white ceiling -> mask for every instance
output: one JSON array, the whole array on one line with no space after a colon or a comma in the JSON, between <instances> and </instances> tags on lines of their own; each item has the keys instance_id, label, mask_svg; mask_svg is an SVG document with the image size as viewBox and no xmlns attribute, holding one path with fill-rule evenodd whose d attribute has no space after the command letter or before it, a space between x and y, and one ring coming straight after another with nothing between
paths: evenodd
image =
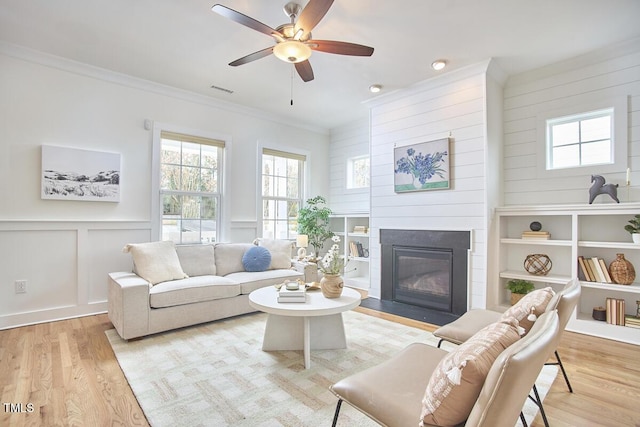
<instances>
[{"instance_id":1,"label":"white ceiling","mask_svg":"<svg viewBox=\"0 0 640 427\"><path fill-rule=\"evenodd\" d=\"M365 115L367 110L362 102L373 97L367 90L372 83L382 84L385 92L399 89L436 76L430 65L434 59L446 58L450 64L444 73L491 58L510 76L640 36L640 0L406 0L402 1L336 0L327 14L313 31L313 38L346 41L375 47L373 57L352 57L315 52L310 59L316 79L305 84L296 74L293 80L294 106L290 105L293 67L271 56L237 67L227 66L229 62L273 44L272 38L231 21L211 11L214 0L0 0L0 40L137 77L255 108L318 127L331 128ZM222 4L254 18L274 28L289 21L282 9L287 0L217 0ZM211 89L212 85L233 90L231 94Z\"/></svg>"}]
</instances>

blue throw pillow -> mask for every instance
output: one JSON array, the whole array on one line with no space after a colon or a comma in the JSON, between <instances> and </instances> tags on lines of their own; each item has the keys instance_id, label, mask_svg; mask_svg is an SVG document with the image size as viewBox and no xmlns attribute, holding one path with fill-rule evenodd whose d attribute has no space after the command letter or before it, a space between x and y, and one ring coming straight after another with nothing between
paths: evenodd
<instances>
[{"instance_id":1,"label":"blue throw pillow","mask_svg":"<svg viewBox=\"0 0 640 427\"><path fill-rule=\"evenodd\" d=\"M268 249L264 247L260 246L253 246L246 251L243 256L242 261L245 271L252 272L258 272L267 270L269 268L271 261L271 255Z\"/></svg>"}]
</instances>

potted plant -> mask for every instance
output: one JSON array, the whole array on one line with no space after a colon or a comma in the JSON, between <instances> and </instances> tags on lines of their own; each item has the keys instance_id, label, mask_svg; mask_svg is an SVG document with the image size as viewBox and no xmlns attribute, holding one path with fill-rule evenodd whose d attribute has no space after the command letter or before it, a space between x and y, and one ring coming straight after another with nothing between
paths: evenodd
<instances>
[{"instance_id":1,"label":"potted plant","mask_svg":"<svg viewBox=\"0 0 640 427\"><path fill-rule=\"evenodd\" d=\"M508 281L506 287L511 293L511 304L513 305L519 301L523 296L535 289L535 287L533 283L529 281L521 279L513 279Z\"/></svg>"},{"instance_id":2,"label":"potted plant","mask_svg":"<svg viewBox=\"0 0 640 427\"><path fill-rule=\"evenodd\" d=\"M316 259L319 255L319 252L327 239L331 238L335 234L329 228L329 218L332 212L330 208L327 207L325 198L321 196L317 196L307 200L304 207L300 209L298 213L298 234L304 235L308 235L308 242L314 249Z\"/></svg>"},{"instance_id":3,"label":"potted plant","mask_svg":"<svg viewBox=\"0 0 640 427\"><path fill-rule=\"evenodd\" d=\"M634 243L640 243L640 214L636 214L633 219L629 220L629 224L625 225L624 229L631 234Z\"/></svg>"}]
</instances>

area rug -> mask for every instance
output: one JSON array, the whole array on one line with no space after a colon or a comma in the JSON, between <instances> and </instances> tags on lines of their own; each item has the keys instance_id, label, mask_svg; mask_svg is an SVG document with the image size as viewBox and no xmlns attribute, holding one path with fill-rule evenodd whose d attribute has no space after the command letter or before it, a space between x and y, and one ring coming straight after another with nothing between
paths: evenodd
<instances>
[{"instance_id":1,"label":"area rug","mask_svg":"<svg viewBox=\"0 0 640 427\"><path fill-rule=\"evenodd\" d=\"M119 363L148 421L153 427L176 426L296 426L327 426L331 423L337 400L328 388L333 383L351 374L384 361L412 342L421 342L436 346L438 340L429 332L355 312L343 312L348 348L339 350L314 350L311 354L311 369L304 369L302 351L279 351L265 352L261 350L266 314L256 313L155 335L130 342L123 341L114 330L105 331ZM342 407L338 426L377 426L374 422L345 403ZM540 394L545 396L557 373L555 365L544 369L537 383ZM535 416L538 407L528 402L524 411L529 423Z\"/></svg>"}]
</instances>

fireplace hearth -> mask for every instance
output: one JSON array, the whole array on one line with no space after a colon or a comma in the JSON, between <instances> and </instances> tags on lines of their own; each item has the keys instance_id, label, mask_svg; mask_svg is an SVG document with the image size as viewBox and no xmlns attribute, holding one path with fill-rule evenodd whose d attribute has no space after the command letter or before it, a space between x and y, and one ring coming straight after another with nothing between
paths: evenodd
<instances>
[{"instance_id":1,"label":"fireplace hearth","mask_svg":"<svg viewBox=\"0 0 640 427\"><path fill-rule=\"evenodd\" d=\"M467 309L468 281L468 252L470 248L470 231L413 230L380 229L381 255L381 298L378 309L418 320L440 325L447 323L461 316Z\"/></svg>"}]
</instances>

